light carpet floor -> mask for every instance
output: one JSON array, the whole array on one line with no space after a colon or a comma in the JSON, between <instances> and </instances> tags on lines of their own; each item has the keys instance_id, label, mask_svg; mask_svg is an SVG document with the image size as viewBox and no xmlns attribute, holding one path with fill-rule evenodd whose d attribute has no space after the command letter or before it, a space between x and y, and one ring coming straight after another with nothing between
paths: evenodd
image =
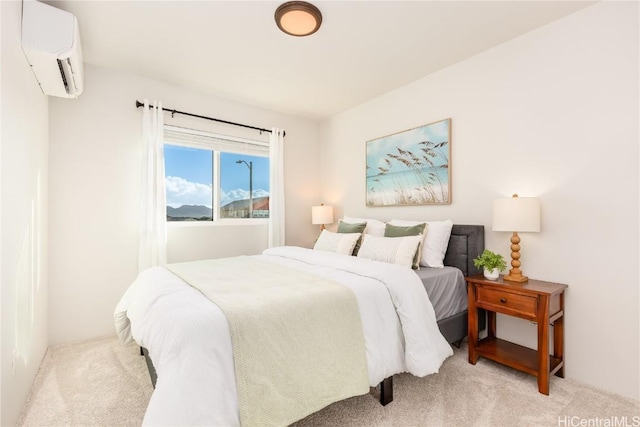
<instances>
[{"instance_id":1,"label":"light carpet floor","mask_svg":"<svg viewBox=\"0 0 640 427\"><path fill-rule=\"evenodd\" d=\"M370 395L359 396L336 403L296 423L296 427L321 426L539 426L617 425L621 426L640 425L640 402L608 393L569 379L551 378L550 397L538 394L536 378L481 358L474 367L467 362L466 344L455 350L454 356L446 360L438 373L424 378L417 378L407 374L394 377L394 401L384 408ZM18 426L113 426L140 425L152 390L144 360L136 346L123 346L114 338L106 338L77 344L50 347L35 380L33 388L18 422Z\"/></svg>"}]
</instances>

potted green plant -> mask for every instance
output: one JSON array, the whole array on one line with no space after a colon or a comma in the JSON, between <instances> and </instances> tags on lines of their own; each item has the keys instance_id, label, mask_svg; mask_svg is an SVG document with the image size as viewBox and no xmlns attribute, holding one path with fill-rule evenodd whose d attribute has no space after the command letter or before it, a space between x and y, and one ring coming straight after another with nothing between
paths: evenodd
<instances>
[{"instance_id":1,"label":"potted green plant","mask_svg":"<svg viewBox=\"0 0 640 427\"><path fill-rule=\"evenodd\" d=\"M481 255L477 257L473 260L474 265L478 268L482 268L483 270L484 277L490 280L495 280L499 278L499 273L506 269L507 265L502 255L493 252L485 249Z\"/></svg>"}]
</instances>

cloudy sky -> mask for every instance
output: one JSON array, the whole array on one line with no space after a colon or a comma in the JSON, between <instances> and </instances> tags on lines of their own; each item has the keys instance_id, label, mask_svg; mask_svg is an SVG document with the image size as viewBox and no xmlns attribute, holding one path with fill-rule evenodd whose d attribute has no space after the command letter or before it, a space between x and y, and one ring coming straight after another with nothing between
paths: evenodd
<instances>
[{"instance_id":1,"label":"cloudy sky","mask_svg":"<svg viewBox=\"0 0 640 427\"><path fill-rule=\"evenodd\" d=\"M167 205L174 207L185 205L197 205L212 206L212 182L213 168L211 151L165 145L165 165ZM235 200L249 198L249 168L243 163L237 165L236 160L244 160L248 163L252 161L253 171L253 194L255 198L269 195L268 158L222 152L220 158L221 206Z\"/></svg>"}]
</instances>

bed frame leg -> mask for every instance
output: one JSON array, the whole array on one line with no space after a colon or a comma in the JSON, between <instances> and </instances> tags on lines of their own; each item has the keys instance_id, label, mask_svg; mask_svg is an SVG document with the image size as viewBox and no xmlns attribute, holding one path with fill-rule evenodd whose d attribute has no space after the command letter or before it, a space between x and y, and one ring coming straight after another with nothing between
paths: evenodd
<instances>
[{"instance_id":1,"label":"bed frame leg","mask_svg":"<svg viewBox=\"0 0 640 427\"><path fill-rule=\"evenodd\" d=\"M151 382L154 389L155 389L156 384L157 380L157 374L154 366L146 348L140 347L141 355L144 356L148 369L150 376Z\"/></svg>"},{"instance_id":2,"label":"bed frame leg","mask_svg":"<svg viewBox=\"0 0 640 427\"><path fill-rule=\"evenodd\" d=\"M393 378L392 376L383 380L380 384L380 397L379 401L382 406L385 406L393 401Z\"/></svg>"}]
</instances>

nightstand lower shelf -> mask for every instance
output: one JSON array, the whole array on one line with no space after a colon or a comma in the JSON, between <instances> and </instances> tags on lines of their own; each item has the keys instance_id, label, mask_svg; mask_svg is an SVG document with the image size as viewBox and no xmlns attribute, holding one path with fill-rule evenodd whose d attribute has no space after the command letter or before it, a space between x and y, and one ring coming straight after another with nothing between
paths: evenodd
<instances>
[{"instance_id":1,"label":"nightstand lower shelf","mask_svg":"<svg viewBox=\"0 0 640 427\"><path fill-rule=\"evenodd\" d=\"M494 337L489 337L479 340L476 349L476 354L518 370L537 377L539 372L538 351ZM553 375L565 364L562 360L550 354L549 359L549 374Z\"/></svg>"}]
</instances>

